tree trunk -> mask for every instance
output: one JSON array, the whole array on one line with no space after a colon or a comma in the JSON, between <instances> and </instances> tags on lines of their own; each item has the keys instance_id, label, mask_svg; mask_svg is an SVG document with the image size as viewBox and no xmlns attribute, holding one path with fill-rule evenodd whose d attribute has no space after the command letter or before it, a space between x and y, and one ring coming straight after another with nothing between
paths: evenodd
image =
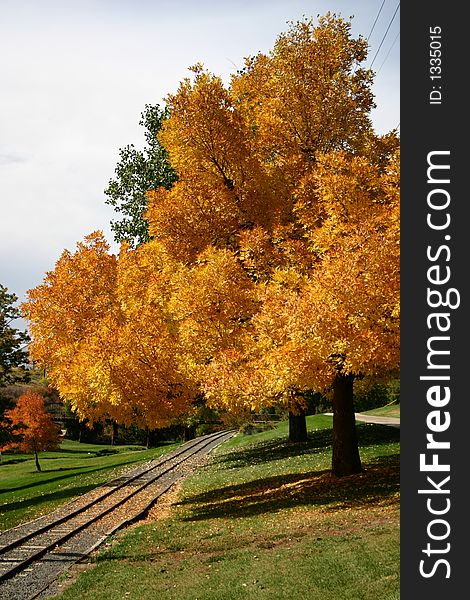
<instances>
[{"instance_id":1,"label":"tree trunk","mask_svg":"<svg viewBox=\"0 0 470 600\"><path fill-rule=\"evenodd\" d=\"M111 446L112 445L113 446L116 444L118 435L118 426L117 422L113 420L112 423Z\"/></svg>"},{"instance_id":2,"label":"tree trunk","mask_svg":"<svg viewBox=\"0 0 470 600\"><path fill-rule=\"evenodd\" d=\"M184 441L189 441L195 438L195 426L188 426L184 427Z\"/></svg>"},{"instance_id":3,"label":"tree trunk","mask_svg":"<svg viewBox=\"0 0 470 600\"><path fill-rule=\"evenodd\" d=\"M291 411L289 411L289 441L294 442L304 442L308 440L307 436L306 415L304 410L298 409L298 415Z\"/></svg>"},{"instance_id":4,"label":"tree trunk","mask_svg":"<svg viewBox=\"0 0 470 600\"><path fill-rule=\"evenodd\" d=\"M337 476L343 476L361 472L362 468L359 452L355 421L353 395L353 386L354 376L338 374L335 379L333 385L333 446L332 469L333 473Z\"/></svg>"},{"instance_id":5,"label":"tree trunk","mask_svg":"<svg viewBox=\"0 0 470 600\"><path fill-rule=\"evenodd\" d=\"M41 468L39 463L38 454L38 453L35 449L34 451L36 467L37 471L40 472L41 472Z\"/></svg>"},{"instance_id":6,"label":"tree trunk","mask_svg":"<svg viewBox=\"0 0 470 600\"><path fill-rule=\"evenodd\" d=\"M150 430L148 426L146 428L146 449L149 449L150 447Z\"/></svg>"}]
</instances>

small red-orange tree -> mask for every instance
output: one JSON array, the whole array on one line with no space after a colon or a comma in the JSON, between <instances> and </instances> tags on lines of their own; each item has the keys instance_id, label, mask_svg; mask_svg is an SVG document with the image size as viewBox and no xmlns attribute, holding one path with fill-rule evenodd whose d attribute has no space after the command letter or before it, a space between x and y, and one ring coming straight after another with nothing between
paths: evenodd
<instances>
[{"instance_id":1,"label":"small red-orange tree","mask_svg":"<svg viewBox=\"0 0 470 600\"><path fill-rule=\"evenodd\" d=\"M4 445L0 450L17 449L23 452L28 453L34 452L37 471L41 471L38 456L38 452L46 450L53 450L57 448L59 443L59 438L57 429L50 414L45 409L43 397L33 392L29 391L19 397L16 407L5 412L6 420L2 424L12 435L12 440Z\"/></svg>"}]
</instances>

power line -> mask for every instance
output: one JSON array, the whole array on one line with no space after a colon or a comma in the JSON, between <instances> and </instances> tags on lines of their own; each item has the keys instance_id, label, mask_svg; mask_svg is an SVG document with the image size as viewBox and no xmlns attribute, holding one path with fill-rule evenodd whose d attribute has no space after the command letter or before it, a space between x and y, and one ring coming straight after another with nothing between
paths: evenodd
<instances>
[{"instance_id":1,"label":"power line","mask_svg":"<svg viewBox=\"0 0 470 600\"><path fill-rule=\"evenodd\" d=\"M381 5L377 15L373 24L371 30L366 38L368 41L373 31L381 13L381 12L386 0L383 0L382 5Z\"/></svg>"},{"instance_id":2,"label":"power line","mask_svg":"<svg viewBox=\"0 0 470 600\"><path fill-rule=\"evenodd\" d=\"M390 28L394 20L400 6L400 2L398 4L391 19L385 32L383 36L379 46L373 59L372 62L369 67L371 69L374 63L381 48Z\"/></svg>"},{"instance_id":3,"label":"power line","mask_svg":"<svg viewBox=\"0 0 470 600\"><path fill-rule=\"evenodd\" d=\"M375 19L370 31L366 39L366 41L368 41L373 32L381 13L386 0L383 0ZM356 62L356 63L353 70L353 75L356 71L358 66L358 62Z\"/></svg>"},{"instance_id":4,"label":"power line","mask_svg":"<svg viewBox=\"0 0 470 600\"><path fill-rule=\"evenodd\" d=\"M379 74L381 70L396 42L400 34L400 30L396 35L396 36L385 57L381 65L377 71L376 74L377 75Z\"/></svg>"}]
</instances>

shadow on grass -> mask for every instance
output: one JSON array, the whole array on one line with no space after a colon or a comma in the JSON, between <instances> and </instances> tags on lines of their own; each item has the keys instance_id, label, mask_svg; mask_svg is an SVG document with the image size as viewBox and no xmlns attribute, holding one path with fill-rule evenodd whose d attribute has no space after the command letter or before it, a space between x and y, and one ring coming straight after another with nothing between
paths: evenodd
<instances>
[{"instance_id":1,"label":"shadow on grass","mask_svg":"<svg viewBox=\"0 0 470 600\"><path fill-rule=\"evenodd\" d=\"M98 486L95 482L87 485L76 486L46 494L35 497L23 499L18 501L1 504L0 509L1 512L23 509L47 502L67 499L84 494Z\"/></svg>"},{"instance_id":2,"label":"shadow on grass","mask_svg":"<svg viewBox=\"0 0 470 600\"><path fill-rule=\"evenodd\" d=\"M110 470L114 468L114 466L105 466L92 469L85 465L86 466L80 466L68 468L61 468L57 470L42 470L38 475L66 470L77 471L80 469L88 469L84 472L77 473L73 472L55 477L39 479L37 481L31 482L22 486L13 487L6 489L0 490L0 493L14 492L38 486L42 486L63 480L99 472L105 470ZM49 495L44 495L42 493L36 501L41 502L45 499L47 500ZM96 487L101 484L94 483L91 487ZM23 500L20 504L24 504L28 500ZM11 506L8 504L3 504L2 506ZM127 466L125 465L117 465L120 466ZM70 488L73 489L80 489L78 488ZM82 492L78 491L77 494Z\"/></svg>"},{"instance_id":3,"label":"shadow on grass","mask_svg":"<svg viewBox=\"0 0 470 600\"><path fill-rule=\"evenodd\" d=\"M236 450L215 459L219 464L223 464L224 468L238 468L287 458L307 454L312 454L323 451L332 445L332 429L324 429L308 433L308 441L299 443L288 442L287 438L258 443L252 447L248 446L241 450ZM359 446L362 447L399 442L400 437L400 430L384 425L358 424L356 428L358 436Z\"/></svg>"},{"instance_id":4,"label":"shadow on grass","mask_svg":"<svg viewBox=\"0 0 470 600\"><path fill-rule=\"evenodd\" d=\"M30 457L26 457L8 458L2 457L2 460L0 464L0 468L3 465L13 464L17 464L31 459Z\"/></svg>"},{"instance_id":5,"label":"shadow on grass","mask_svg":"<svg viewBox=\"0 0 470 600\"><path fill-rule=\"evenodd\" d=\"M330 504L330 509L335 511L343 509L367 507L379 504L391 504L397 502L396 494L399 490L399 454L379 458L373 463L366 465L362 473L340 478L336 477L328 470L274 476L237 485L228 486L186 498L179 504L189 506L192 513L183 520L188 521L196 521L214 518L238 518L274 512L278 510L304 505L318 506Z\"/></svg>"},{"instance_id":6,"label":"shadow on grass","mask_svg":"<svg viewBox=\"0 0 470 600\"><path fill-rule=\"evenodd\" d=\"M105 470L110 470L121 467L132 466L133 464L141 461L141 457L135 456L125 462L113 465L113 464L95 468L91 468L87 465L68 467L60 467L56 469L42 469L41 472L34 472L35 475L40 476L45 473L57 473L65 471L73 471L72 473L49 478L41 478L36 481L31 481L26 484L14 487L10 487L6 489L0 489L0 494L19 491L34 487L43 485L86 474L93 473ZM85 472L73 473L82 469L87 469ZM93 455L93 458L100 458L100 456ZM32 460L30 457L28 460ZM44 460L49 460L48 458Z\"/></svg>"},{"instance_id":7,"label":"shadow on grass","mask_svg":"<svg viewBox=\"0 0 470 600\"><path fill-rule=\"evenodd\" d=\"M76 475L73 473L54 477L45 479L45 478L38 479L37 481L27 483L27 484L11 487L4 489L0 489L0 494L10 493L35 487L40 486L70 478ZM40 476L44 473L47 473L65 470L66 469L50 470L45 470L43 468L41 472L34 473L35 475ZM84 466L82 467L74 467L70 469L74 471L88 467Z\"/></svg>"},{"instance_id":8,"label":"shadow on grass","mask_svg":"<svg viewBox=\"0 0 470 600\"><path fill-rule=\"evenodd\" d=\"M136 444L116 444L112 447L108 444L102 444L101 448L99 444L91 444L92 449L84 442L85 448L74 447L76 448L63 447L49 452L53 453L56 452L66 454L83 454L85 458L90 454L91 455L109 450L113 453L118 453L132 451L143 451L154 450L171 445L177 444L177 440L168 440L159 442L149 448L145 446Z\"/></svg>"},{"instance_id":9,"label":"shadow on grass","mask_svg":"<svg viewBox=\"0 0 470 600\"><path fill-rule=\"evenodd\" d=\"M95 451L57 450L57 455L51 454L56 451L49 450L46 454L40 454L39 457L40 461L52 461L59 460L76 459L76 456L67 456L70 454L74 455L79 454L79 459L81 460L92 459L109 454L115 454L119 451L113 451L99 450ZM4 455L0 466L10 464L14 464L35 460L33 455L24 456Z\"/></svg>"},{"instance_id":10,"label":"shadow on grass","mask_svg":"<svg viewBox=\"0 0 470 600\"><path fill-rule=\"evenodd\" d=\"M399 442L400 440L400 430L401 429L387 425L365 423L356 424L356 430L357 430L359 446L361 447L373 445L392 443Z\"/></svg>"},{"instance_id":11,"label":"shadow on grass","mask_svg":"<svg viewBox=\"0 0 470 600\"><path fill-rule=\"evenodd\" d=\"M287 474L269 477L236 485L231 485L186 498L181 504L190 506L191 513L186 520L200 520L219 517L230 518L244 517L302 505L330 505L334 509L368 506L378 503L394 503L399 489L399 454L392 454L378 457L364 465L363 473L340 478L335 477L329 470ZM309 433L308 442L294 444L283 438L260 443L227 453L215 460L225 469L242 468L269 461L321 452L330 447L332 440L332 429L324 429ZM400 441L400 430L383 425L357 424L359 447L388 445Z\"/></svg>"}]
</instances>

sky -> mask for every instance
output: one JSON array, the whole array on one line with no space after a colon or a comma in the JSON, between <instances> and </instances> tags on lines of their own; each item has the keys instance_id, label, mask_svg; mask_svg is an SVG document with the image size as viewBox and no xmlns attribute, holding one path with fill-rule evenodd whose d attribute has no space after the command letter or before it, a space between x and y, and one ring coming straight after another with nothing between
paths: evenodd
<instances>
[{"instance_id":1,"label":"sky","mask_svg":"<svg viewBox=\"0 0 470 600\"><path fill-rule=\"evenodd\" d=\"M382 134L399 126L399 30L400 18L399 3L394 0L218 0L76 0L0 0L0 283L23 302L28 290L40 284L65 249L73 251L77 243L94 230L102 230L114 253L116 249L109 221L120 218L105 201L104 190L114 175L119 149L131 143L142 149L144 145L143 129L138 122L146 104L163 104L166 96L175 92L180 81L189 74L188 67L199 62L225 80L243 64L243 57L271 50L278 35L288 29L288 22L332 12L352 21L352 35L368 39L370 50L366 65L376 72L373 90L377 107L371 115L377 133Z\"/></svg>"}]
</instances>

